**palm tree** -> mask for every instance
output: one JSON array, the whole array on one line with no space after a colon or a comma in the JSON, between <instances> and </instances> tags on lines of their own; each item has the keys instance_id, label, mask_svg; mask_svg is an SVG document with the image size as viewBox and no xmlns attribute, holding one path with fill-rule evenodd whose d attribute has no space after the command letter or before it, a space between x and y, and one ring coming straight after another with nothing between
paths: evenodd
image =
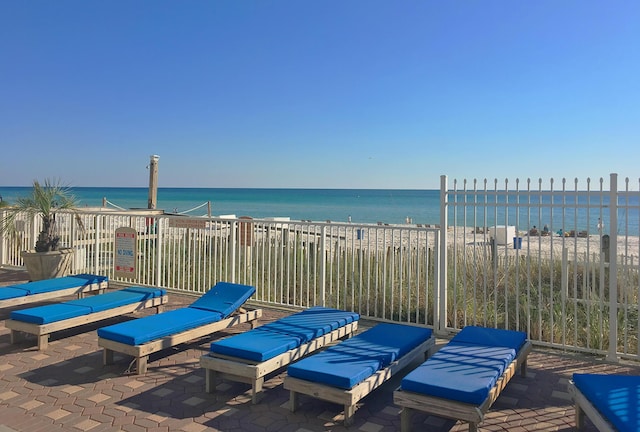
<instances>
[{"instance_id":1,"label":"palm tree","mask_svg":"<svg viewBox=\"0 0 640 432\"><path fill-rule=\"evenodd\" d=\"M70 188L61 184L59 180L45 179L43 186L35 179L33 183L33 188L30 196L18 198L14 205L4 208L4 216L0 222L0 232L5 233L14 229L14 223L17 215L23 213L33 218L37 216L41 217L42 223L42 228L35 245L35 252L47 252L57 250L60 237L55 233L56 212L63 210L75 210L77 206L77 201Z\"/></svg>"}]
</instances>

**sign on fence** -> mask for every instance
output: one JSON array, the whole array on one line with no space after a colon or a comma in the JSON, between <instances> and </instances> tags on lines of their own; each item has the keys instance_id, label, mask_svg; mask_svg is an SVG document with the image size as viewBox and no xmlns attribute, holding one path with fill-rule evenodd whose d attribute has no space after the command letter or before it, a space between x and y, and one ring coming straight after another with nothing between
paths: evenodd
<instances>
[{"instance_id":1,"label":"sign on fence","mask_svg":"<svg viewBox=\"0 0 640 432\"><path fill-rule=\"evenodd\" d=\"M247 222L243 221L238 223L238 231L239 241L241 246L249 246L253 245L253 234L254 226L252 222ZM252 220L252 218L248 216L243 216L238 219L247 220Z\"/></svg>"},{"instance_id":2,"label":"sign on fence","mask_svg":"<svg viewBox=\"0 0 640 432\"><path fill-rule=\"evenodd\" d=\"M121 227L116 229L115 234L114 274L116 278L118 277L134 279L136 274L136 262L137 252L136 248L137 242L137 233L135 229L128 227Z\"/></svg>"}]
</instances>

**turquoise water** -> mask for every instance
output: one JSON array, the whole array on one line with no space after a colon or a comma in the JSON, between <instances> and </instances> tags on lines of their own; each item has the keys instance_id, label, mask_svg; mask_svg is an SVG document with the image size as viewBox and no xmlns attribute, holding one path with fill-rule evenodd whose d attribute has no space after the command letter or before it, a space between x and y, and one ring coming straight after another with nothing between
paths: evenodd
<instances>
[{"instance_id":1,"label":"turquoise water","mask_svg":"<svg viewBox=\"0 0 640 432\"><path fill-rule=\"evenodd\" d=\"M330 221L339 222L402 224L409 218L415 224L439 224L440 210L439 190L339 189L254 189L232 188L158 188L157 208L169 213L182 213L196 216L207 215L207 202L211 203L212 216L232 214L238 216L250 216L255 218L276 217L288 217L294 220ZM470 207L464 213L461 205L454 214L454 199L450 198L451 209L448 223L471 226L514 225L520 230L526 230L534 225L541 229L546 223L553 232L560 230L586 230L596 234L598 218L602 218L606 234L609 224L608 197L593 196L588 199L583 196L577 198L565 197L563 210L563 198L559 195L532 196L528 206L523 200L518 203L512 197L506 204L504 196L487 194L486 207L479 207L475 218ZM114 206L125 208L147 208L148 188L75 187L73 190L81 206L100 207L105 199ZM619 233L638 235L640 220L637 195L620 200L620 204L628 206L628 210L619 214ZM12 202L20 196L26 196L31 192L31 187L0 187L0 193L5 201ZM459 196L455 199L460 203L464 198ZM468 196L468 202L473 202L474 197Z\"/></svg>"},{"instance_id":2,"label":"turquoise water","mask_svg":"<svg viewBox=\"0 0 640 432\"><path fill-rule=\"evenodd\" d=\"M355 223L404 223L407 217L411 218L413 223L435 224L439 223L439 190L392 190L350 189L252 189L230 188L158 188L157 208L170 212L182 213L187 212L191 215L207 215L207 206L199 207L204 203L211 202L211 215L233 214L237 216L250 216L255 218L270 217L289 217L293 220L333 221L346 222L350 219ZM124 208L147 208L148 196L148 188L120 188L74 187L73 191L82 206L95 207L102 206L103 197L116 206ZM0 187L0 193L5 201L13 202L17 197L29 195L31 187Z\"/></svg>"}]
</instances>

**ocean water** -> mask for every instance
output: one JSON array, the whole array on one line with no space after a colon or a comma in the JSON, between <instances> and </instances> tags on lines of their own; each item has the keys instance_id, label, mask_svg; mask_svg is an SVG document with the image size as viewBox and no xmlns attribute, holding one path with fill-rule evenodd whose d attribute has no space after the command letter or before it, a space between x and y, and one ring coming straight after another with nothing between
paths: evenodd
<instances>
[{"instance_id":1,"label":"ocean water","mask_svg":"<svg viewBox=\"0 0 640 432\"><path fill-rule=\"evenodd\" d=\"M209 201L212 216L232 214L238 216L250 216L254 218L273 217L289 217L293 220L334 221L340 222L369 223L383 222L393 224L405 223L408 217L413 223L432 224L439 224L439 190L384 190L362 189L254 189L232 188L159 188L157 195L157 208L170 213L183 213L195 216L207 215ZM74 187L73 192L78 199L81 206L101 207L105 198L109 207L134 208L147 208L149 188ZM0 194L5 201L12 202L20 196L26 196L31 192L31 187L0 187Z\"/></svg>"},{"instance_id":2,"label":"ocean water","mask_svg":"<svg viewBox=\"0 0 640 432\"><path fill-rule=\"evenodd\" d=\"M169 213L178 213L196 216L207 216L209 202L212 216L231 215L257 218L276 217L288 217L292 220L332 221L336 222L404 224L408 219L415 224L440 224L440 190L342 189L266 189L244 188L158 188L157 208ZM608 232L609 221L608 196L601 203L598 196L577 198L557 196L546 195L530 199L530 206L523 201L516 203L514 197L505 202L504 196L488 194L484 207L478 207L475 214L471 208L456 207L454 199L450 197L449 224L473 226L514 225L519 230L526 230L534 226L541 228L546 224L554 232L561 230L586 230L592 233L598 233L598 218L602 219L604 234ZM147 209L148 188L73 187L73 191L81 206L100 207L105 200L110 208ZM619 213L618 232L638 236L640 221L638 196L631 196L620 201L629 208ZM0 187L0 194L5 201L12 202L19 197L29 195L31 187ZM464 201L465 196L457 196L457 203ZM474 197L468 196L468 202L473 202Z\"/></svg>"}]
</instances>

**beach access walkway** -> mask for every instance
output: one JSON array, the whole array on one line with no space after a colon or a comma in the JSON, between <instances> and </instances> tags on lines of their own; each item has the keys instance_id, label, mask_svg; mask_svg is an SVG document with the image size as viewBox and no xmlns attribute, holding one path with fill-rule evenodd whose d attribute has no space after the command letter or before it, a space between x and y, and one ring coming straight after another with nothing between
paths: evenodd
<instances>
[{"instance_id":1,"label":"beach access walkway","mask_svg":"<svg viewBox=\"0 0 640 432\"><path fill-rule=\"evenodd\" d=\"M9 317L10 309L0 310L0 432L15 431L129 431L133 432L170 431L198 432L203 431L287 431L291 432L336 431L392 432L400 430L400 407L393 405L393 390L398 386L402 376L395 377L361 401L352 425L347 429L342 423L342 407L315 399L302 399L300 408L293 414L288 409L289 393L282 385L285 372L265 381L265 397L258 405L251 404L250 385L225 381L218 383L216 394L205 392L205 372L199 366L199 357L207 352L211 341L248 330L249 325L241 325L202 339L152 355L146 375L127 374L129 360L119 357L114 365L104 366L95 329L126 319L122 317L53 334L47 351L38 351L33 339L13 346L3 321ZM529 356L527 377L516 375L492 407L479 429L489 431L569 431L574 429L574 409L567 391L567 384L573 372L606 373L640 373L639 364L611 364L596 358L535 348ZM416 430L443 431L467 431L467 425L416 412L412 422ZM0 286L27 281L26 272L0 269ZM193 297L170 293L167 311L193 302ZM286 312L263 308L262 324L284 316ZM586 431L596 430L587 421Z\"/></svg>"}]
</instances>

